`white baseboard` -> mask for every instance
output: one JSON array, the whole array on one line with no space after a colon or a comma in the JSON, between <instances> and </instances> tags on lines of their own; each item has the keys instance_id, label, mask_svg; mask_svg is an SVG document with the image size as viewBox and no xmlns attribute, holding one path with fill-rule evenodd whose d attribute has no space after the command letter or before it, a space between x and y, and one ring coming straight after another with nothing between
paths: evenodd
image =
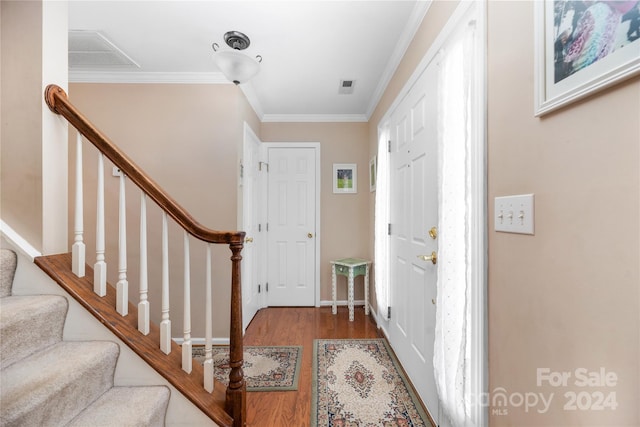
<instances>
[{"instance_id":1,"label":"white baseboard","mask_svg":"<svg viewBox=\"0 0 640 427\"><path fill-rule=\"evenodd\" d=\"M213 338L212 340L212 344L215 345L228 345L231 343L230 342L229 338ZM192 345L205 345L205 338L201 338L197 337L199 338L191 338ZM183 341L184 343L184 338L179 338L175 337L171 339L179 345L182 345Z\"/></svg>"},{"instance_id":2,"label":"white baseboard","mask_svg":"<svg viewBox=\"0 0 640 427\"><path fill-rule=\"evenodd\" d=\"M334 303L333 302L332 300L325 300L320 302L321 307L322 306L330 306ZM337 300L336 303L339 306L346 306L348 305L348 301L346 300ZM364 304L364 300L354 300L354 305L357 306L363 306Z\"/></svg>"},{"instance_id":3,"label":"white baseboard","mask_svg":"<svg viewBox=\"0 0 640 427\"><path fill-rule=\"evenodd\" d=\"M374 321L378 327L379 328L380 328L380 324L378 320L377 313L376 315L376 310L373 309L370 304L369 309L369 311L374 320Z\"/></svg>"},{"instance_id":4,"label":"white baseboard","mask_svg":"<svg viewBox=\"0 0 640 427\"><path fill-rule=\"evenodd\" d=\"M35 258L43 255L37 250L28 242L7 224L2 220L0 220L0 232L2 236L25 256L29 258L32 263Z\"/></svg>"},{"instance_id":5,"label":"white baseboard","mask_svg":"<svg viewBox=\"0 0 640 427\"><path fill-rule=\"evenodd\" d=\"M380 330L381 325L378 319L376 312L373 308L369 302L369 310L370 314L373 318L376 325ZM338 300L335 305L342 306L347 306L349 301L344 300ZM326 301L321 301L320 306L330 306L334 303L330 300L324 300ZM364 300L354 300L354 306L364 306L365 303Z\"/></svg>"}]
</instances>

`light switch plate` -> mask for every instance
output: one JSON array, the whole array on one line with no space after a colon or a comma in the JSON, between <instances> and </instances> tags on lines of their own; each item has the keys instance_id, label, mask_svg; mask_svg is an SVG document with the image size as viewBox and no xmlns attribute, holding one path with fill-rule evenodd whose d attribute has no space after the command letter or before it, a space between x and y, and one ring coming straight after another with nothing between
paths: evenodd
<instances>
[{"instance_id":1,"label":"light switch plate","mask_svg":"<svg viewBox=\"0 0 640 427\"><path fill-rule=\"evenodd\" d=\"M494 203L494 222L495 230L501 232L524 234L534 235L534 194L525 194L523 195L517 195L496 197Z\"/></svg>"}]
</instances>

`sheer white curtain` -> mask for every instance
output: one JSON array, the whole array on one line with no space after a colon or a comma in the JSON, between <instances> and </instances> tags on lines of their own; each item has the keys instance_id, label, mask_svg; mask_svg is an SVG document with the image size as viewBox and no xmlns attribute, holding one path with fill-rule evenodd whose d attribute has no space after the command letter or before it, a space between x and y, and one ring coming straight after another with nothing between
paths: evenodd
<instances>
[{"instance_id":1,"label":"sheer white curtain","mask_svg":"<svg viewBox=\"0 0 640 427\"><path fill-rule=\"evenodd\" d=\"M381 131L379 137L378 151L377 158L377 174L375 204L375 214L374 261L375 281L376 299L379 315L387 319L389 300L389 239L388 234L389 212L389 155L387 147L389 136L388 131Z\"/></svg>"},{"instance_id":2,"label":"sheer white curtain","mask_svg":"<svg viewBox=\"0 0 640 427\"><path fill-rule=\"evenodd\" d=\"M439 195L439 231L437 301L434 355L435 379L441 406L441 414L447 417L453 426L469 426L470 408L467 396L470 386L468 372L467 332L468 256L469 223L467 216L469 205L469 182L466 174L468 157L467 152L471 139L469 114L470 104L470 85L473 48L474 26L464 22L440 53L439 92L439 148L438 175L440 188Z\"/></svg>"}]
</instances>

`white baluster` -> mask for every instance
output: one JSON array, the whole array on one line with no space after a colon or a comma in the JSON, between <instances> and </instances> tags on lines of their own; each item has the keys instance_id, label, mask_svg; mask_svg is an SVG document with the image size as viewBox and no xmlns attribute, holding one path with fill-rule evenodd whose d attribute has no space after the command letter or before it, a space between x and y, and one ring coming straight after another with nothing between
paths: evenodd
<instances>
[{"instance_id":1,"label":"white baluster","mask_svg":"<svg viewBox=\"0 0 640 427\"><path fill-rule=\"evenodd\" d=\"M165 354L169 354L171 351L171 322L169 316L169 272L168 249L168 234L167 213L163 211L162 238L162 310L162 319L160 325L160 348Z\"/></svg>"},{"instance_id":2,"label":"white baluster","mask_svg":"<svg viewBox=\"0 0 640 427\"><path fill-rule=\"evenodd\" d=\"M128 291L127 268L127 253L126 230L126 205L125 182L125 175L121 172L119 179L120 186L119 197L119 252L118 263L119 279L116 286L117 290L116 299L116 311L123 316L128 315Z\"/></svg>"},{"instance_id":3,"label":"white baluster","mask_svg":"<svg viewBox=\"0 0 640 427\"><path fill-rule=\"evenodd\" d=\"M211 244L207 244L206 259L205 304L206 304L205 313L205 350L204 373L204 389L211 393L214 388L214 382L213 378L214 374L214 368L212 354L212 303L211 299L212 295L211 266Z\"/></svg>"},{"instance_id":4,"label":"white baluster","mask_svg":"<svg viewBox=\"0 0 640 427\"><path fill-rule=\"evenodd\" d=\"M105 227L104 204L104 156L101 152L98 157L98 164L97 205L96 232L96 262L94 265L94 292L100 296L106 296L106 280L107 266L105 260Z\"/></svg>"},{"instance_id":5,"label":"white baluster","mask_svg":"<svg viewBox=\"0 0 640 427\"><path fill-rule=\"evenodd\" d=\"M140 283L139 288L140 296L140 300L138 304L138 329L142 334L147 335L149 334L149 303L147 294L148 290L147 252L147 235L146 212L146 196L144 192L141 192L140 223Z\"/></svg>"},{"instance_id":6,"label":"white baluster","mask_svg":"<svg viewBox=\"0 0 640 427\"><path fill-rule=\"evenodd\" d=\"M82 164L83 160L82 151L82 135L77 131L76 152L75 185L75 205L74 232L75 236L72 248L72 271L77 277L85 277L85 245L83 241L83 173Z\"/></svg>"},{"instance_id":7,"label":"white baluster","mask_svg":"<svg viewBox=\"0 0 640 427\"><path fill-rule=\"evenodd\" d=\"M184 311L184 317L183 321L184 325L184 340L182 346L182 368L185 372L190 373L192 369L192 362L193 358L192 353L191 328L190 290L190 254L188 233L184 230Z\"/></svg>"}]
</instances>

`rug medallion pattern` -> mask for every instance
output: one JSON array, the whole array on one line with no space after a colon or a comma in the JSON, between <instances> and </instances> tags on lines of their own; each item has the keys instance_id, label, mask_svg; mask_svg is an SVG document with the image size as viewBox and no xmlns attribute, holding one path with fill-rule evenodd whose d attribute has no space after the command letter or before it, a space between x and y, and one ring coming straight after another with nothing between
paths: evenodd
<instances>
[{"instance_id":1,"label":"rug medallion pattern","mask_svg":"<svg viewBox=\"0 0 640 427\"><path fill-rule=\"evenodd\" d=\"M302 347L298 346L244 346L243 370L248 391L280 391L297 390ZM228 386L230 368L229 363L229 346L215 346L211 349L214 363L214 378ZM202 365L205 359L205 346L199 346L192 349L193 358Z\"/></svg>"},{"instance_id":2,"label":"rug medallion pattern","mask_svg":"<svg viewBox=\"0 0 640 427\"><path fill-rule=\"evenodd\" d=\"M383 339L354 339L352 340L315 340L314 349L312 419L311 426L369 427L378 426L429 426L427 417L421 405L403 375L398 363Z\"/></svg>"}]
</instances>

